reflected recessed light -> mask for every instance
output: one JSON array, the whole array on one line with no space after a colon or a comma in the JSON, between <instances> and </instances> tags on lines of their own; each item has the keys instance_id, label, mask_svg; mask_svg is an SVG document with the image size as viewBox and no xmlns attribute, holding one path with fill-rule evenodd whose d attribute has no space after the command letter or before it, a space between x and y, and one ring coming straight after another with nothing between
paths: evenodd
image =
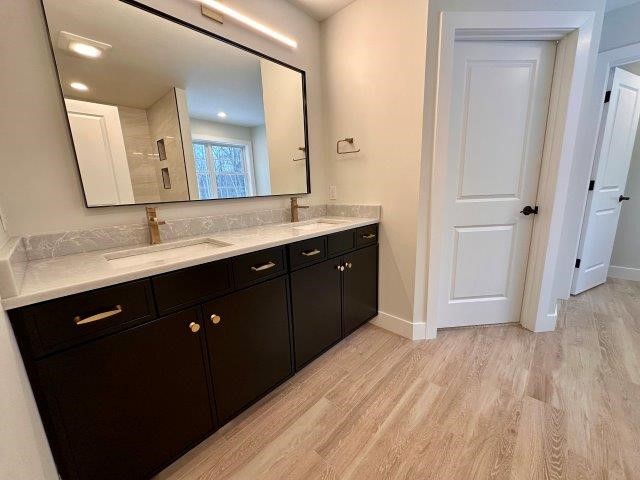
<instances>
[{"instance_id":1,"label":"reflected recessed light","mask_svg":"<svg viewBox=\"0 0 640 480\"><path fill-rule=\"evenodd\" d=\"M80 82L73 82L68 85L72 88L79 91L87 91L89 90L88 86Z\"/></svg>"},{"instance_id":2,"label":"reflected recessed light","mask_svg":"<svg viewBox=\"0 0 640 480\"><path fill-rule=\"evenodd\" d=\"M216 115L220 118L226 118L227 116L227 114L226 113L221 111Z\"/></svg>"},{"instance_id":3,"label":"reflected recessed light","mask_svg":"<svg viewBox=\"0 0 640 480\"><path fill-rule=\"evenodd\" d=\"M61 49L67 50L73 54L87 58L101 58L112 46L109 44L85 37L80 36L70 32L62 31L59 34L57 47Z\"/></svg>"},{"instance_id":4,"label":"reflected recessed light","mask_svg":"<svg viewBox=\"0 0 640 480\"><path fill-rule=\"evenodd\" d=\"M69 49L74 52L85 57L96 58L100 57L102 54L102 50L91 45L85 43L77 42L71 42L69 45Z\"/></svg>"}]
</instances>

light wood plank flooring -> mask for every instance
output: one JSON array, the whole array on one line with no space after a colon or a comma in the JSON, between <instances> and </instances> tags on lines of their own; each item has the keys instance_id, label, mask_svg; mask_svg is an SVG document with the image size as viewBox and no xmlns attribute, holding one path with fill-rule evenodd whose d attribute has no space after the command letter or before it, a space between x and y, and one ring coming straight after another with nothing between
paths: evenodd
<instances>
[{"instance_id":1,"label":"light wood plank flooring","mask_svg":"<svg viewBox=\"0 0 640 480\"><path fill-rule=\"evenodd\" d=\"M533 334L517 326L479 327L441 331L435 341L411 342L368 324L307 367L303 371L160 474L158 479L305 479L571 479L640 479L640 283L614 280L564 303L556 333Z\"/></svg>"}]
</instances>

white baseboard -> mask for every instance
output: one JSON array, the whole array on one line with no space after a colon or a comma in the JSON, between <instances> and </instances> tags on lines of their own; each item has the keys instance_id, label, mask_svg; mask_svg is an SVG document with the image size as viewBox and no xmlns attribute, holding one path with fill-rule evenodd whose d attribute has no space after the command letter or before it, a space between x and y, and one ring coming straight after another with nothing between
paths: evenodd
<instances>
[{"instance_id":1,"label":"white baseboard","mask_svg":"<svg viewBox=\"0 0 640 480\"><path fill-rule=\"evenodd\" d=\"M380 311L378 315L369 322L372 324L392 332L396 334L412 340L426 339L426 323L413 323L405 319Z\"/></svg>"},{"instance_id":2,"label":"white baseboard","mask_svg":"<svg viewBox=\"0 0 640 480\"><path fill-rule=\"evenodd\" d=\"M555 331L557 323L558 313L559 308L557 302L556 303L555 308L550 312L542 316L536 323L535 329L533 330L535 333L550 332ZM523 325L527 329L529 328Z\"/></svg>"},{"instance_id":3,"label":"white baseboard","mask_svg":"<svg viewBox=\"0 0 640 480\"><path fill-rule=\"evenodd\" d=\"M640 269L636 268L616 266L610 266L608 272L608 276L613 278L629 280L636 281L640 281Z\"/></svg>"}]
</instances>

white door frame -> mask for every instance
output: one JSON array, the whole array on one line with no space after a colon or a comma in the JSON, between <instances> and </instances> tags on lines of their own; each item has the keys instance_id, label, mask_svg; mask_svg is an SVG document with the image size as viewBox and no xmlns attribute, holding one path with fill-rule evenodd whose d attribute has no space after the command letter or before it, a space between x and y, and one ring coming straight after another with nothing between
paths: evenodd
<instances>
[{"instance_id":1,"label":"white door frame","mask_svg":"<svg viewBox=\"0 0 640 480\"><path fill-rule=\"evenodd\" d=\"M416 295L426 295L426 304L422 313L419 307L414 313L414 324L426 320L425 338L436 338L438 313L437 300L440 288L447 288L437 281L442 264L439 254L442 249L444 185L449 134L450 106L452 95L453 58L456 39L481 40L558 40L558 45L537 202L541 210L534 223L522 310L521 324L531 331L549 331L555 328L557 314L556 299L552 298L554 278L568 182L571 168L592 37L595 16L594 12L441 12L433 150L430 152L432 157L430 194L425 196L429 210L427 241L418 242L418 258L427 258L426 292L416 290ZM416 278L416 285L425 284L424 279ZM418 307L424 303L416 301Z\"/></svg>"},{"instance_id":2,"label":"white door frame","mask_svg":"<svg viewBox=\"0 0 640 480\"><path fill-rule=\"evenodd\" d=\"M599 53L597 59L597 63L592 92L590 97L585 99L587 103L583 117L585 119L592 119L590 128L581 128L578 137L578 148L582 145L586 146L584 152L576 151L576 162L580 157L591 159L588 168L584 173L583 185L587 185L589 180L592 179L598 140L598 132L603 119L604 104L603 100L608 87L610 73L612 68L619 67L631 63L640 61L640 42L634 44ZM580 197L576 202L580 211L575 213L579 216L579 224L577 228L577 234L572 245L573 253L570 266L572 275L568 275L562 291L563 298L569 298L573 276L576 272L573 267L577 258L582 232L587 201L588 189L584 188L580 193Z\"/></svg>"}]
</instances>

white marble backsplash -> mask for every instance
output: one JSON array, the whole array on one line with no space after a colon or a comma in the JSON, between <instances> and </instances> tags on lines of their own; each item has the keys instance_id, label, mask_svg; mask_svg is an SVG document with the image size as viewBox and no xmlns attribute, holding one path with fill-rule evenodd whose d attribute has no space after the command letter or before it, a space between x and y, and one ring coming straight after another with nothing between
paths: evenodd
<instances>
[{"instance_id":1,"label":"white marble backsplash","mask_svg":"<svg viewBox=\"0 0 640 480\"><path fill-rule=\"evenodd\" d=\"M29 261L44 259L113 248L129 247L149 243L149 232L146 223L102 227L90 229L47 234L29 235L23 237L23 251ZM283 208L236 214L228 214L168 220L165 225L160 226L161 236L164 241L172 241L182 238L224 232L231 230L263 225L287 222L290 217L290 208ZM359 218L380 218L381 206L359 205L326 205L322 204L299 210L300 221L327 216L341 216Z\"/></svg>"}]
</instances>

